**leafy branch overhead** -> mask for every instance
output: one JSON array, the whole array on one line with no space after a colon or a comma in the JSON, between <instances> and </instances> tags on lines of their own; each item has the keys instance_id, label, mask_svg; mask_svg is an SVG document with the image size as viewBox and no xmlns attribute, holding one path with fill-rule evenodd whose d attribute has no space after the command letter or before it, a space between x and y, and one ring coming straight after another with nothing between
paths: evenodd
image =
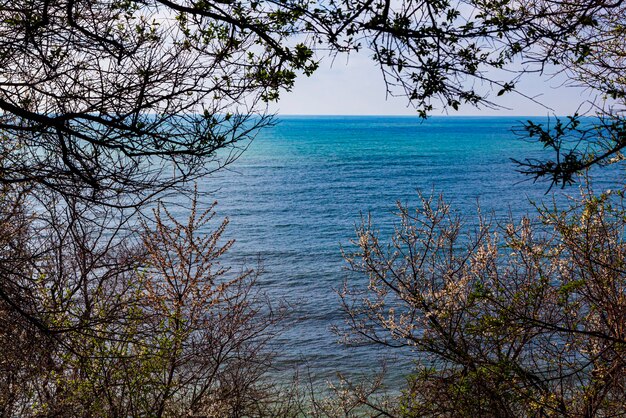
<instances>
[{"instance_id":1,"label":"leafy branch overhead","mask_svg":"<svg viewBox=\"0 0 626 418\"><path fill-rule=\"evenodd\" d=\"M564 187L575 182L578 174L597 165L603 166L619 162L624 159L622 151L626 145L626 120L621 117L614 116L599 118L582 118L578 114L567 118L566 122L556 117L552 126L528 120L524 126L524 135L542 144L544 148L551 150L556 158L545 161L537 159L528 158L522 161L513 159L522 173L530 176L536 180L547 177L553 185L560 185Z\"/></svg>"},{"instance_id":2,"label":"leafy branch overhead","mask_svg":"<svg viewBox=\"0 0 626 418\"><path fill-rule=\"evenodd\" d=\"M391 93L406 95L422 114L433 109L435 98L444 106L457 107L462 103L494 105L490 100L490 92L500 95L515 90L515 81L521 73L546 71L551 64L567 71L572 79L582 76L585 71L602 68L607 72L594 88L611 79L615 85L622 48L615 45L622 28L623 8L622 2L606 3L590 2L506 1L413 1L393 2L385 0L369 1L333 1L329 18L334 24L329 40L337 49L370 48L385 75ZM613 84L616 95L623 90ZM606 59L598 60L600 53ZM514 65L523 61L522 67ZM495 70L506 69L505 73Z\"/></svg>"},{"instance_id":3,"label":"leafy branch overhead","mask_svg":"<svg viewBox=\"0 0 626 418\"><path fill-rule=\"evenodd\" d=\"M3 184L33 182L63 193L106 204L125 204L123 197L130 197L131 203L221 167L238 154L235 144L251 140L259 128L270 123L272 118L264 115L264 101L277 99L281 89L291 89L297 72L309 74L318 66L307 43L288 44L292 36L301 31L299 3L246 2L100 1L64 1L34 0L5 6L0 11L0 63L3 75L0 85L0 129L5 140L0 144ZM234 149L229 158L217 158L216 151L223 148Z\"/></svg>"},{"instance_id":4,"label":"leafy branch overhead","mask_svg":"<svg viewBox=\"0 0 626 418\"><path fill-rule=\"evenodd\" d=\"M498 96L511 93L524 95L517 82L524 74L562 71L571 83L580 84L610 101L596 103L598 113L606 120L620 120L624 101L624 5L620 2L571 2L490 0L486 1L409 1L369 0L316 2L307 0L222 2L181 0L26 1L7 4L0 12L0 63L3 75L0 85L0 129L5 140L0 145L3 184L33 183L94 202L128 206L230 163L260 128L272 122L265 114L266 102L279 99L281 91L292 89L298 74L311 75L319 66L313 50L341 52L367 48L379 65L391 95L404 95L423 118L437 107L457 110L468 104L494 107ZM545 165L546 175L566 183L579 164L561 165ZM218 153L226 147L233 152Z\"/></svg>"}]
</instances>

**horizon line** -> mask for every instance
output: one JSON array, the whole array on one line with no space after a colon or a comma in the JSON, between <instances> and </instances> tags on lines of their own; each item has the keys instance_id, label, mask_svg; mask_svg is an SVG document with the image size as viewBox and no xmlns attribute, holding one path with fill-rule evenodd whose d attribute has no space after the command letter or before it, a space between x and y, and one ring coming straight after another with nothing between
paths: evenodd
<instances>
[{"instance_id":1,"label":"horizon line","mask_svg":"<svg viewBox=\"0 0 626 418\"><path fill-rule=\"evenodd\" d=\"M286 116L293 117L291 116L310 117L395 117L422 118L417 114L317 114L295 113L282 113L276 112L275 116ZM427 115L426 119L437 117L451 118L462 117L485 118L525 118L548 117L567 117L571 115L514 115L469 115L455 114L453 115L439 114ZM581 117L586 117L583 115L578 115Z\"/></svg>"}]
</instances>

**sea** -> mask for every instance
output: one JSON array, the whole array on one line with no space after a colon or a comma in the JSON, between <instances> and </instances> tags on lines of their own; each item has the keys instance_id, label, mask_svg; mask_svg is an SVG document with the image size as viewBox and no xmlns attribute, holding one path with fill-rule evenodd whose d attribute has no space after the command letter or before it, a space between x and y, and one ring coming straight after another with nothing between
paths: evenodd
<instances>
[{"instance_id":1,"label":"sea","mask_svg":"<svg viewBox=\"0 0 626 418\"><path fill-rule=\"evenodd\" d=\"M366 279L348 271L341 249L349 251L356 227L364 216L370 216L384 239L398 220L396 203L400 202L410 207L419 204L418 190L427 195L441 193L454 210L471 223L477 221L477 208L495 219L518 218L536 212L535 205L556 200L564 203L568 195L578 195L577 185L562 189L544 181L536 182L519 172L512 160L547 156L542 146L518 134L525 117L434 117L424 120L417 117L331 116L280 116L275 126L264 129L236 161L198 184L209 200L217 200L217 216L230 219L226 236L237 241L223 261L236 270L243 266L262 267L257 286L276 305L288 306L287 317L271 347L277 352L273 371L287 377L297 372L317 381L334 380L340 374L357 378L371 376L383 370L396 381L398 377L409 376L416 354L406 350L385 349L371 345L349 346L342 344L341 332L346 326L338 292L347 280L351 285L366 286ZM608 186L615 179L600 175L596 187ZM541 118L532 118L536 122L548 122Z\"/></svg>"}]
</instances>

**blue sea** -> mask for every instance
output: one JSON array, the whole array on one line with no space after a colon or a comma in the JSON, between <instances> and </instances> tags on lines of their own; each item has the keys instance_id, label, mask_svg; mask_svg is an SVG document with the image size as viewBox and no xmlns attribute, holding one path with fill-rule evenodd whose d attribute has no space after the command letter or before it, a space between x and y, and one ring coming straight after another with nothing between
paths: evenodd
<instances>
[{"instance_id":1,"label":"blue sea","mask_svg":"<svg viewBox=\"0 0 626 418\"><path fill-rule=\"evenodd\" d=\"M458 212L475 221L477 205L497 218L505 218L511 214L515 219L534 211L532 202L551 201L553 191L547 194L550 184L545 182L536 183L517 172L511 158L520 159L543 155L542 145L526 142L513 132L526 119L503 117L434 117L425 121L415 117L279 117L277 126L263 130L238 160L206 180L199 188L218 201L218 216L229 218L228 236L237 240L227 259L234 267L243 263L253 267L260 258L264 267L258 286L274 300L286 302L291 308L286 328L273 343L278 352L276 367L289 375L295 368L310 371L315 379L333 378L338 372L353 375L369 375L379 370L383 359L395 353L366 346L347 348L338 343L339 337L331 332L331 325L342 326L344 319L336 291L348 277L355 284L360 278L351 277L341 256L341 247L349 249L361 216L370 214L384 233L396 221L394 211L397 200L412 206L418 202L417 191L442 193ZM410 373L410 358L401 357L386 364L392 377ZM557 199L563 199L563 193L577 194L576 186L564 190L556 189Z\"/></svg>"}]
</instances>

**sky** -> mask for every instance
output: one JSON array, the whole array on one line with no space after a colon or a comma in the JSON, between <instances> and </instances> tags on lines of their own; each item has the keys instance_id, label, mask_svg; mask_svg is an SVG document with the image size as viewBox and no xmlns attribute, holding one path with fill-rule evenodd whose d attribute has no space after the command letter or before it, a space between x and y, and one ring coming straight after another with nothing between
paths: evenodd
<instances>
[{"instance_id":1,"label":"sky","mask_svg":"<svg viewBox=\"0 0 626 418\"><path fill-rule=\"evenodd\" d=\"M416 115L415 110L408 106L407 98L401 97L387 97L383 79L373 60L364 52L348 57L337 57L334 61L328 57L322 58L320 67L311 77L301 76L297 78L294 88L291 92L283 92L279 103L271 106L270 110L283 115ZM563 79L528 75L517 85L523 92L538 99L549 107L541 106L522 96L510 93L500 97L497 102L506 108L495 110L464 105L456 112L449 108L448 115L519 116L572 115L585 100L591 99L585 91L579 88L562 86ZM432 115L447 114L440 109L432 112Z\"/></svg>"}]
</instances>

